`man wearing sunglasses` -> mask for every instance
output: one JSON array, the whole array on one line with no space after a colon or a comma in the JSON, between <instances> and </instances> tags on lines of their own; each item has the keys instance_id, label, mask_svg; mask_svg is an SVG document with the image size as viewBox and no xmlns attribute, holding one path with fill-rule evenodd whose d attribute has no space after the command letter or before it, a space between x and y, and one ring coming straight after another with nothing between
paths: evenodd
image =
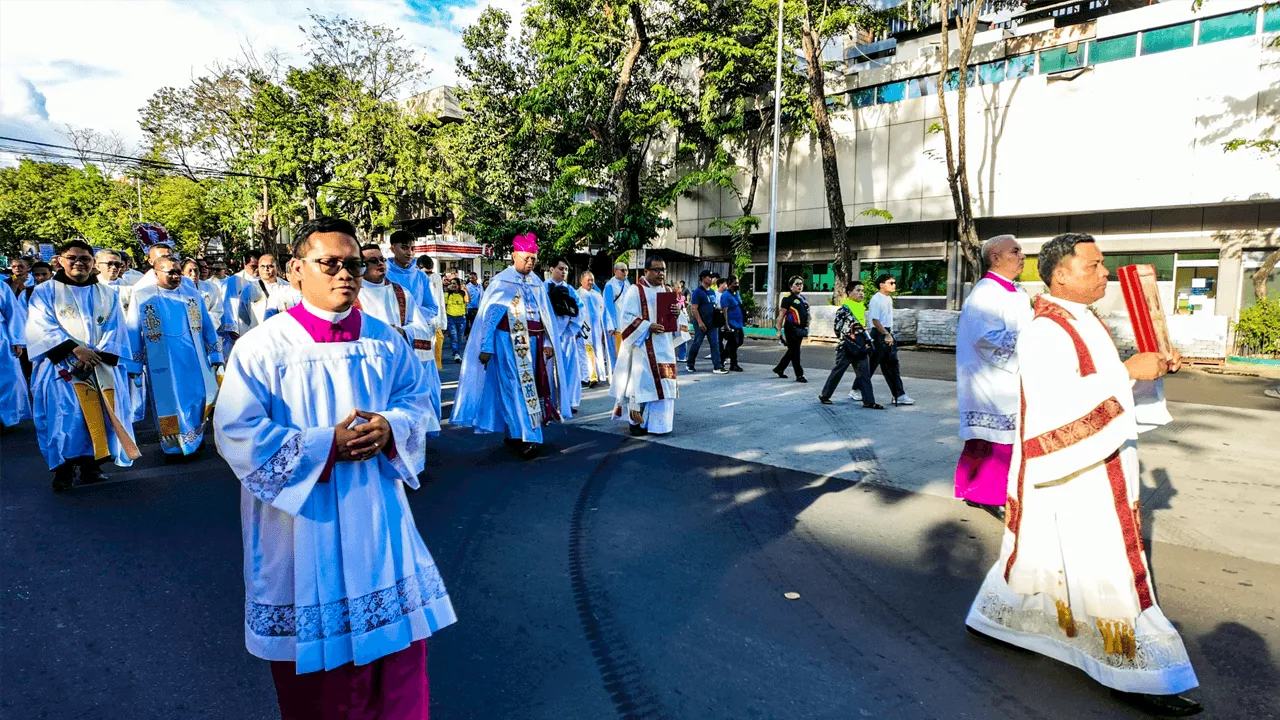
<instances>
[{"instance_id":1,"label":"man wearing sunglasses","mask_svg":"<svg viewBox=\"0 0 1280 720\"><path fill-rule=\"evenodd\" d=\"M249 331L231 352L214 417L217 448L241 482L246 597L245 635L248 652L269 661L282 717L427 717L426 638L456 619L437 567L415 527L404 486L416 488L425 460L426 436L439 433L439 420L428 398L428 379L410 347L394 328L356 307L364 265L353 225L343 219L321 217L306 223L295 233L290 274L299 280L303 303Z\"/></svg>"},{"instance_id":2,"label":"man wearing sunglasses","mask_svg":"<svg viewBox=\"0 0 1280 720\"><path fill-rule=\"evenodd\" d=\"M165 460L196 454L203 446L204 426L217 394L216 368L222 364L222 355L215 325L199 292L185 282L180 265L172 256L163 256L153 266L157 285L140 291L125 317L133 353L132 361L137 369L144 370Z\"/></svg>"},{"instance_id":3,"label":"man wearing sunglasses","mask_svg":"<svg viewBox=\"0 0 1280 720\"><path fill-rule=\"evenodd\" d=\"M289 306L288 301L292 289L287 281L280 278L276 256L270 253L265 253L259 257L257 265L258 278L242 289L239 305L242 324L250 328L258 326L269 317Z\"/></svg>"},{"instance_id":4,"label":"man wearing sunglasses","mask_svg":"<svg viewBox=\"0 0 1280 720\"><path fill-rule=\"evenodd\" d=\"M433 402L436 407L441 407L441 386L438 369L438 361L435 345L441 339L437 336L444 326L438 319L439 313L428 276L418 269L413 256L414 237L409 231L400 230L392 233L388 241L392 256L386 264L386 279L404 288L417 303L422 322L429 331L429 339L415 343L415 355L427 366L427 376L433 380Z\"/></svg>"},{"instance_id":5,"label":"man wearing sunglasses","mask_svg":"<svg viewBox=\"0 0 1280 720\"><path fill-rule=\"evenodd\" d=\"M402 286L387 279L387 261L378 245L370 243L362 246L361 251L365 266L359 297L360 306L362 311L396 328L415 351L415 355L422 363L432 389L431 400L439 417L440 409L441 382L432 348L434 333L428 320L409 291Z\"/></svg>"},{"instance_id":6,"label":"man wearing sunglasses","mask_svg":"<svg viewBox=\"0 0 1280 720\"><path fill-rule=\"evenodd\" d=\"M132 287L122 278L126 265L120 253L114 250L104 249L97 252L95 256L98 282L114 289L121 303L122 311L127 312L132 294Z\"/></svg>"},{"instance_id":7,"label":"man wearing sunglasses","mask_svg":"<svg viewBox=\"0 0 1280 720\"><path fill-rule=\"evenodd\" d=\"M57 249L60 268L51 281L38 286L32 294L27 321L27 350L34 367L31 384L34 400L33 414L41 451L54 474L53 489L60 492L70 488L78 475L82 484L106 480L98 466L109 459L126 468L138 456L132 433L126 373L121 359L132 357L123 316L115 291L93 279L94 258L92 248L83 240L71 240Z\"/></svg>"}]
</instances>

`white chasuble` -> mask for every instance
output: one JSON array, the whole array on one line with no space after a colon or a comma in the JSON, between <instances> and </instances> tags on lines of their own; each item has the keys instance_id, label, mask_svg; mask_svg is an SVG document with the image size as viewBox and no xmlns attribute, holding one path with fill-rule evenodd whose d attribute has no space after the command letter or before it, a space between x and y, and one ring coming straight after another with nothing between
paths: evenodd
<instances>
[{"instance_id":1,"label":"white chasuble","mask_svg":"<svg viewBox=\"0 0 1280 720\"><path fill-rule=\"evenodd\" d=\"M1007 522L1000 559L988 574L965 622L977 631L1076 666L1107 687L1124 691L1153 694L1177 694L1198 684L1179 634L1157 606L1141 536L1137 431L1131 381L1105 326L1085 305L1043 296L1036 299L1034 319L1023 330L1016 346L1021 374L1021 411L1010 471Z\"/></svg>"},{"instance_id":2,"label":"white chasuble","mask_svg":"<svg viewBox=\"0 0 1280 720\"><path fill-rule=\"evenodd\" d=\"M608 382L612 374L613 343L609 336L615 329L611 317L606 311L605 300L598 290L587 291L579 289L579 296L582 306L584 333L578 338L580 374L582 382Z\"/></svg>"},{"instance_id":3,"label":"white chasuble","mask_svg":"<svg viewBox=\"0 0 1280 720\"><path fill-rule=\"evenodd\" d=\"M241 323L248 328L255 327L270 317L297 304L300 298L288 282L278 278L271 282L258 278L246 285L241 291L239 306ZM289 303L291 297L294 301Z\"/></svg>"},{"instance_id":4,"label":"white chasuble","mask_svg":"<svg viewBox=\"0 0 1280 720\"><path fill-rule=\"evenodd\" d=\"M675 347L687 338L675 328L664 328L664 333L652 333L651 328L659 313L657 296L665 288L651 286L643 278L626 290L618 305L618 330L621 341L613 374L612 387L616 402L614 416L659 434L672 431L674 416L674 401L678 396Z\"/></svg>"},{"instance_id":5,"label":"white chasuble","mask_svg":"<svg viewBox=\"0 0 1280 720\"><path fill-rule=\"evenodd\" d=\"M26 345L25 329L26 323L26 309L16 294L5 287L0 289L0 361L0 424L11 426L31 417L31 408L27 385L18 357L14 354L14 348Z\"/></svg>"},{"instance_id":6,"label":"white chasuble","mask_svg":"<svg viewBox=\"0 0 1280 720\"><path fill-rule=\"evenodd\" d=\"M139 294L126 316L135 366L145 371L162 450L167 454L185 455L194 452L203 443L205 423L212 411L219 388L212 366L222 363L221 343L203 300L198 292L184 285L173 291L153 286Z\"/></svg>"},{"instance_id":7,"label":"white chasuble","mask_svg":"<svg viewBox=\"0 0 1280 720\"><path fill-rule=\"evenodd\" d=\"M213 421L218 450L240 480L246 598L245 637L249 653L266 660L296 661L298 674L331 669L347 663L363 665L400 650L456 621L455 614L436 566L416 528L404 487L418 488L417 475L423 470L426 436L439 432L439 421L427 397L427 381L421 365L396 329L357 310L339 314L325 313L306 304L271 317L236 344L229 359ZM360 462L335 462L334 427L356 409L382 415L391 427L392 438L382 453ZM320 342L318 327L345 331L344 341Z\"/></svg>"},{"instance_id":8,"label":"white chasuble","mask_svg":"<svg viewBox=\"0 0 1280 720\"><path fill-rule=\"evenodd\" d=\"M1027 294L1011 282L993 273L989 273L976 284L964 304L957 327L956 359L957 373L957 396L960 414L959 436L963 440L979 439L1010 446L1015 440L1019 405L1019 367L1016 345L1020 331L1032 320L1031 302Z\"/></svg>"},{"instance_id":9,"label":"white chasuble","mask_svg":"<svg viewBox=\"0 0 1280 720\"><path fill-rule=\"evenodd\" d=\"M54 278L34 288L27 311L26 345L33 368L31 382L35 425L42 454L51 470L71 459L86 457L113 459L118 466L127 467L139 455L133 437L126 365L133 356L116 291L95 281L80 285L68 283L60 272ZM72 351L77 346L90 348L105 358L91 373L80 368Z\"/></svg>"}]
</instances>

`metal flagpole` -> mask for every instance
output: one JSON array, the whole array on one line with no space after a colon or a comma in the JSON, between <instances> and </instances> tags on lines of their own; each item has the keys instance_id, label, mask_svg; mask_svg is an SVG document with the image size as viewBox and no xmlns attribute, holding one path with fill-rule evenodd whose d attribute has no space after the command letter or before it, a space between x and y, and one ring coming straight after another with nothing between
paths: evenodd
<instances>
[{"instance_id":1,"label":"metal flagpole","mask_svg":"<svg viewBox=\"0 0 1280 720\"><path fill-rule=\"evenodd\" d=\"M782 72L783 52L784 0L779 0L777 30L777 50L774 113L773 149L771 175L770 220L767 282L767 306L763 316L772 323L775 317L778 302L777 285L777 199L780 147L780 115L782 91Z\"/></svg>"}]
</instances>

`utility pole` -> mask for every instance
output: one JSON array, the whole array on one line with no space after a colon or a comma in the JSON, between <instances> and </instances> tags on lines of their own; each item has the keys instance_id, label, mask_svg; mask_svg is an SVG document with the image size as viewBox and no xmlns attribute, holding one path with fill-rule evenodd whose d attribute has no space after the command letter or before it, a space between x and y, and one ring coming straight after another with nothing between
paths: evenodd
<instances>
[{"instance_id":1,"label":"utility pole","mask_svg":"<svg viewBox=\"0 0 1280 720\"><path fill-rule=\"evenodd\" d=\"M774 112L773 149L771 175L770 218L767 279L767 306L763 315L772 325L778 303L777 286L777 198L780 150L780 115L782 88L783 36L784 22L784 0L778 0L777 43Z\"/></svg>"}]
</instances>

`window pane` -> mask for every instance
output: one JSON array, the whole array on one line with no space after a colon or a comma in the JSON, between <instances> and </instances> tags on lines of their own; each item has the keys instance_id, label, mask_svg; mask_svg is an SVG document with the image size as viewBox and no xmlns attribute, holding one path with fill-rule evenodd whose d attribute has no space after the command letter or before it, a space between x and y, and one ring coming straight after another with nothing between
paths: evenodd
<instances>
[{"instance_id":1,"label":"window pane","mask_svg":"<svg viewBox=\"0 0 1280 720\"><path fill-rule=\"evenodd\" d=\"M1010 80L1019 79L1027 77L1034 74L1035 56L1030 54L1007 59L1006 79Z\"/></svg>"},{"instance_id":2,"label":"window pane","mask_svg":"<svg viewBox=\"0 0 1280 720\"><path fill-rule=\"evenodd\" d=\"M1219 252L1194 252L1188 253L1184 252L1182 253L1178 253L1178 260L1215 260L1219 259Z\"/></svg>"},{"instance_id":3,"label":"window pane","mask_svg":"<svg viewBox=\"0 0 1280 720\"><path fill-rule=\"evenodd\" d=\"M888 103L897 102L905 99L907 90L907 84L905 80L878 86L878 98L880 103Z\"/></svg>"},{"instance_id":4,"label":"window pane","mask_svg":"<svg viewBox=\"0 0 1280 720\"><path fill-rule=\"evenodd\" d=\"M958 90L960 83L960 73L958 69L949 72L946 78L945 85L945 91L953 91ZM970 67L966 74L966 87L973 87L975 80L976 68Z\"/></svg>"},{"instance_id":5,"label":"window pane","mask_svg":"<svg viewBox=\"0 0 1280 720\"><path fill-rule=\"evenodd\" d=\"M1097 64L1136 57L1137 49L1137 34L1111 38L1093 42L1090 49L1089 60L1091 64Z\"/></svg>"},{"instance_id":6,"label":"window pane","mask_svg":"<svg viewBox=\"0 0 1280 720\"><path fill-rule=\"evenodd\" d=\"M862 88L852 91L850 97L852 107L857 108L867 107L876 103L876 88L871 87L869 88Z\"/></svg>"},{"instance_id":7,"label":"window pane","mask_svg":"<svg viewBox=\"0 0 1280 720\"><path fill-rule=\"evenodd\" d=\"M1201 21L1199 44L1209 43L1253 35L1256 28L1256 9L1207 19Z\"/></svg>"},{"instance_id":8,"label":"window pane","mask_svg":"<svg viewBox=\"0 0 1280 720\"><path fill-rule=\"evenodd\" d=\"M1085 56L1083 44L1078 44L1075 52L1070 52L1068 45L1040 52L1040 72L1044 74L1077 68L1083 65Z\"/></svg>"},{"instance_id":9,"label":"window pane","mask_svg":"<svg viewBox=\"0 0 1280 720\"><path fill-rule=\"evenodd\" d=\"M1003 60L995 62L983 64L977 67L977 73L980 84L997 84L1004 81L1006 68L1006 64Z\"/></svg>"},{"instance_id":10,"label":"window pane","mask_svg":"<svg viewBox=\"0 0 1280 720\"><path fill-rule=\"evenodd\" d=\"M937 80L936 76L932 75L908 80L908 96L911 98L936 95Z\"/></svg>"},{"instance_id":11,"label":"window pane","mask_svg":"<svg viewBox=\"0 0 1280 720\"><path fill-rule=\"evenodd\" d=\"M1193 44L1194 34L1194 23L1184 23L1184 24L1143 32L1142 37L1142 54L1147 55L1189 47Z\"/></svg>"},{"instance_id":12,"label":"window pane","mask_svg":"<svg viewBox=\"0 0 1280 720\"><path fill-rule=\"evenodd\" d=\"M1112 280L1116 280L1115 273L1117 268L1128 265L1147 264L1154 266L1158 281L1172 281L1174 270L1174 253L1152 254L1122 254L1106 254L1105 259L1105 265L1111 272Z\"/></svg>"},{"instance_id":13,"label":"window pane","mask_svg":"<svg viewBox=\"0 0 1280 720\"><path fill-rule=\"evenodd\" d=\"M946 296L946 260L890 261L863 261L860 278L865 281L872 281L881 274L892 274L898 281L898 295Z\"/></svg>"},{"instance_id":14,"label":"window pane","mask_svg":"<svg viewBox=\"0 0 1280 720\"><path fill-rule=\"evenodd\" d=\"M1263 27L1265 32L1280 31L1280 4L1267 6L1264 10Z\"/></svg>"}]
</instances>

